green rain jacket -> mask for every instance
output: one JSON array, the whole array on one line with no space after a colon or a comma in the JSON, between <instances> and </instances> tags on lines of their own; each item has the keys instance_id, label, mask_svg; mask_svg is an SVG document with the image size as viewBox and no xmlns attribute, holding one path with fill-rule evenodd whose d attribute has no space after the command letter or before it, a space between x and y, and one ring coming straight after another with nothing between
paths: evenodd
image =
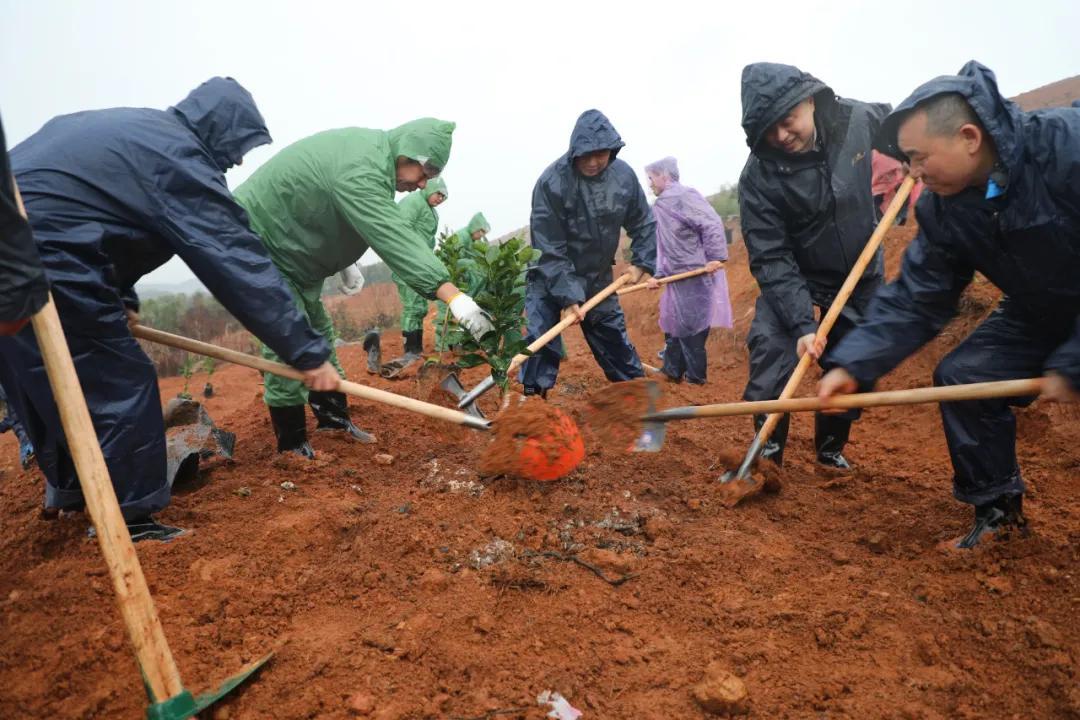
<instances>
[{"instance_id":1,"label":"green rain jacket","mask_svg":"<svg viewBox=\"0 0 1080 720\"><path fill-rule=\"evenodd\" d=\"M446 269L432 252L424 238L407 226L395 201L396 158L401 155L441 169L449 159L455 123L424 117L388 131L360 128L346 128L321 132L288 146L260 168L234 192L235 199L248 211L253 229L260 235L276 266L294 286L305 290L320 287L325 278L354 263L370 246L400 278L425 298L434 298L437 288L450 279Z\"/></svg>"},{"instance_id":2,"label":"green rain jacket","mask_svg":"<svg viewBox=\"0 0 1080 720\"><path fill-rule=\"evenodd\" d=\"M446 185L442 178L436 178L427 183L426 187L420 191L409 193L398 204L403 221L425 240L429 248L434 249L435 245L435 238L438 228L438 213L436 208L431 207L428 203L430 196L436 193L441 193L445 199L449 197Z\"/></svg>"},{"instance_id":3,"label":"green rain jacket","mask_svg":"<svg viewBox=\"0 0 1080 720\"><path fill-rule=\"evenodd\" d=\"M492 229L482 212L477 212L470 220L467 226L459 230L456 234L466 246L471 246L473 242L471 234L478 230L483 230L485 235Z\"/></svg>"}]
</instances>

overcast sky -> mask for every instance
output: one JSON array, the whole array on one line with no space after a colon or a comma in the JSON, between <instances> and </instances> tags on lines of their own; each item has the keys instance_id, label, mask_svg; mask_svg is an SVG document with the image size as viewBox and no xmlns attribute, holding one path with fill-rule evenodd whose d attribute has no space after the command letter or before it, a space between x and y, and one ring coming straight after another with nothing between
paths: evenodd
<instances>
[{"instance_id":1,"label":"overcast sky","mask_svg":"<svg viewBox=\"0 0 1080 720\"><path fill-rule=\"evenodd\" d=\"M458 229L477 210L485 212L497 236L527 223L532 185L545 167L565 151L575 118L594 106L607 114L628 145L620 155L643 176L643 165L667 154L678 157L684 182L707 193L736 180L748 153L740 125L740 75L743 65L757 61L789 62L820 77L842 96L896 104L920 83L936 75L955 73L966 60L976 58L996 71L1003 94L1013 95L1080 72L1080 3L1075 0L846 2L666 2L640 6L624 1L423 3L216 1L159 2L0 0L0 107L10 146L27 137L53 116L86 109L125 106L166 108L211 75L232 75L252 92L276 142L249 153L243 166L228 173L232 188L285 145L321 130L346 126L388 128L422 115L457 121L452 157L444 175L451 197L440 209L442 224ZM146 279L174 283L192 275L176 258Z\"/></svg>"}]
</instances>

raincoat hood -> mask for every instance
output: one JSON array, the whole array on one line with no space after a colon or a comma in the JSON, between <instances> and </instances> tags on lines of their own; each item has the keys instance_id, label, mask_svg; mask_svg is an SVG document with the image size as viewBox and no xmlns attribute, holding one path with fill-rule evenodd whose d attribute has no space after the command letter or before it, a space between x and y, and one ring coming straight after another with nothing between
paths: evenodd
<instances>
[{"instance_id":1,"label":"raincoat hood","mask_svg":"<svg viewBox=\"0 0 1080 720\"><path fill-rule=\"evenodd\" d=\"M748 146L753 150L759 146L769 128L786 116L788 112L800 102L812 96L815 98L817 111L826 108L834 102L835 96L831 88L817 78L790 65L771 63L754 63L744 67L742 75L742 126L746 135Z\"/></svg>"},{"instance_id":2,"label":"raincoat hood","mask_svg":"<svg viewBox=\"0 0 1080 720\"><path fill-rule=\"evenodd\" d=\"M443 194L444 201L449 198L447 187L445 181L440 177L431 179L427 182L425 187L421 191L423 197L426 201L432 195L438 193Z\"/></svg>"},{"instance_id":3,"label":"raincoat hood","mask_svg":"<svg viewBox=\"0 0 1080 720\"><path fill-rule=\"evenodd\" d=\"M619 151L625 144L616 130L604 114L595 108L586 111L578 118L571 136L568 158L571 162L575 159L588 153L606 149L611 151L611 160L614 160Z\"/></svg>"},{"instance_id":4,"label":"raincoat hood","mask_svg":"<svg viewBox=\"0 0 1080 720\"><path fill-rule=\"evenodd\" d=\"M251 94L234 79L226 77L214 77L192 90L186 98L170 108L200 140L223 172L238 164L251 149L273 141Z\"/></svg>"},{"instance_id":5,"label":"raincoat hood","mask_svg":"<svg viewBox=\"0 0 1080 720\"><path fill-rule=\"evenodd\" d=\"M903 161L908 160L897 144L898 129L903 120L920 104L938 95L946 93L957 93L965 99L995 143L1000 162L1010 174L1018 169L1024 149L1022 125L1022 112L1016 104L1000 95L995 75L987 66L973 60L965 64L957 75L937 77L920 86L885 119L876 138L875 147L886 154Z\"/></svg>"},{"instance_id":6,"label":"raincoat hood","mask_svg":"<svg viewBox=\"0 0 1080 720\"><path fill-rule=\"evenodd\" d=\"M676 183L679 181L680 176L676 158L669 156L645 166L646 173L657 175L663 174Z\"/></svg>"},{"instance_id":7,"label":"raincoat hood","mask_svg":"<svg viewBox=\"0 0 1080 720\"><path fill-rule=\"evenodd\" d=\"M391 149L395 157L403 156L424 164L428 170L437 174L445 168L450 156L453 130L457 127L455 123L432 118L421 118L401 125L389 131Z\"/></svg>"},{"instance_id":8,"label":"raincoat hood","mask_svg":"<svg viewBox=\"0 0 1080 720\"><path fill-rule=\"evenodd\" d=\"M482 212L477 212L471 219L467 226L466 231L469 235L478 230L483 230L485 234L490 232L491 227Z\"/></svg>"}]
</instances>

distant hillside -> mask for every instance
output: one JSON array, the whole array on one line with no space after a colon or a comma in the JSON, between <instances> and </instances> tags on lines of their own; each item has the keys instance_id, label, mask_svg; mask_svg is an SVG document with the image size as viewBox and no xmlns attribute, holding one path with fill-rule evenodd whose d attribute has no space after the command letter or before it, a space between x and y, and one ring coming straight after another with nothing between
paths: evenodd
<instances>
[{"instance_id":1,"label":"distant hillside","mask_svg":"<svg viewBox=\"0 0 1080 720\"><path fill-rule=\"evenodd\" d=\"M193 295L199 293L209 294L209 290L195 277L176 283L137 283L135 289L141 301L168 295Z\"/></svg>"},{"instance_id":2,"label":"distant hillside","mask_svg":"<svg viewBox=\"0 0 1080 720\"><path fill-rule=\"evenodd\" d=\"M1067 107L1075 100L1080 99L1080 75L1057 81L1011 98L1025 110L1031 110L1054 107Z\"/></svg>"}]
</instances>

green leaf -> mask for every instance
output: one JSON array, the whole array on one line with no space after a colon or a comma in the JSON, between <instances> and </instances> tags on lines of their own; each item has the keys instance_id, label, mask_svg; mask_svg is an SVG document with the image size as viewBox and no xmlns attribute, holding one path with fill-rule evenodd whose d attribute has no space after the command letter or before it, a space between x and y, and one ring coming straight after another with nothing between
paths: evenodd
<instances>
[{"instance_id":1,"label":"green leaf","mask_svg":"<svg viewBox=\"0 0 1080 720\"><path fill-rule=\"evenodd\" d=\"M460 368L471 368L486 363L487 359L483 354L477 353L469 353L457 358L456 363Z\"/></svg>"}]
</instances>

